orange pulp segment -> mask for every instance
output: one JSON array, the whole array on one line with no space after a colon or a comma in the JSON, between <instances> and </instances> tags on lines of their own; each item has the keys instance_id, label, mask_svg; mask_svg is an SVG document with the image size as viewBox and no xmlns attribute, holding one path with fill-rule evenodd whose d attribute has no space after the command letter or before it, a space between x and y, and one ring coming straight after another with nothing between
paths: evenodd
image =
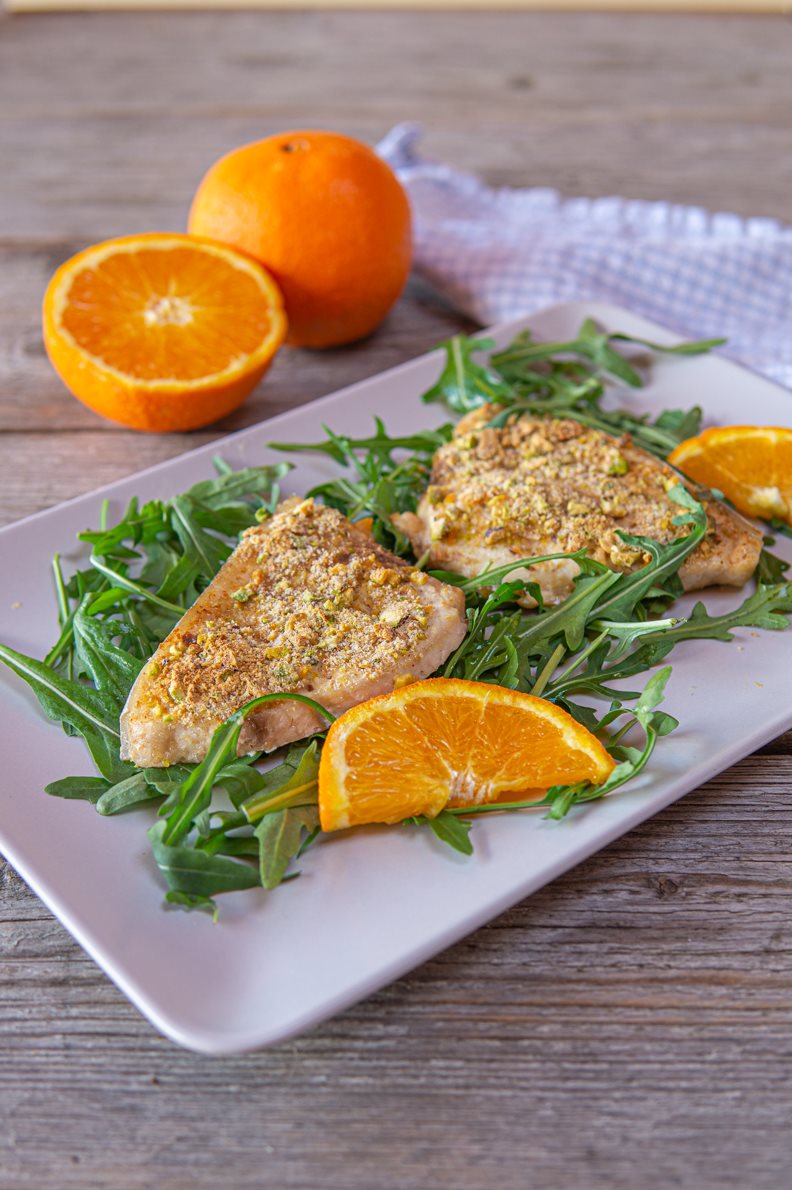
<instances>
[{"instance_id":1,"label":"orange pulp segment","mask_svg":"<svg viewBox=\"0 0 792 1190\"><path fill-rule=\"evenodd\" d=\"M367 701L344 713L330 728L322 752L319 776L319 805L322 830L329 831L367 823L395 823L414 815L436 816L443 808L496 802L507 793L540 797L549 786L587 780L600 784L616 766L600 741L562 709L543 699L489 684L453 679L434 678L415 682Z\"/></svg>"},{"instance_id":2,"label":"orange pulp segment","mask_svg":"<svg viewBox=\"0 0 792 1190\"><path fill-rule=\"evenodd\" d=\"M770 519L778 518L792 524L792 429L782 427L729 426L705 430L700 434L681 443L669 456L669 462L690 478L708 487L718 489L744 514Z\"/></svg>"},{"instance_id":3,"label":"orange pulp segment","mask_svg":"<svg viewBox=\"0 0 792 1190\"><path fill-rule=\"evenodd\" d=\"M45 294L43 313L45 344L54 367L75 396L97 412L130 427L147 430L185 430L210 423L234 409L258 382L287 333L282 297L276 283L259 263L228 247L178 234L153 233L124 237L100 243L70 258L54 275Z\"/></svg>"}]
</instances>

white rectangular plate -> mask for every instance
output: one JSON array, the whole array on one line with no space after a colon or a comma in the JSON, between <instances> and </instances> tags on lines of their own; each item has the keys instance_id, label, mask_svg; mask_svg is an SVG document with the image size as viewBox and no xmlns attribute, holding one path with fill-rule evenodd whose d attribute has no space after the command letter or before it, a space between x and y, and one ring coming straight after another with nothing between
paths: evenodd
<instances>
[{"instance_id":1,"label":"white rectangular plate","mask_svg":"<svg viewBox=\"0 0 792 1190\"><path fill-rule=\"evenodd\" d=\"M219 925L204 915L163 910L163 889L146 840L147 810L104 820L87 805L50 798L41 791L53 779L92 770L84 746L48 722L23 684L4 670L0 677L4 746L0 798L0 848L29 885L132 1002L170 1039L202 1053L224 1054L262 1047L300 1032L364 997L446 947L792 725L789 691L790 636L741 629L732 644L710 641L684 643L672 657L673 671L664 707L682 721L679 730L659 744L648 774L626 792L577 811L558 824L535 812L491 817L475 822L475 856L464 859L425 833L403 828L371 828L332 836L306 855L301 878L268 893L259 890L222 897ZM266 448L268 440L317 441L322 421L341 433L365 434L378 414L393 433L403 434L447 421L442 407L421 405L419 395L437 378L442 356L437 351L370 380L9 527L0 533L0 640L23 652L42 657L55 638L55 605L48 574L52 554L76 549L75 533L97 524L101 500L108 497L115 515L131 496L168 498L213 473L210 456L220 452L234 468L284 458ZM651 387L619 396L643 411L702 403L707 423L792 424L792 395L719 357L662 357L654 365ZM502 346L526 324L543 340L570 339L586 315L608 328L671 344L670 333L617 308L570 302L488 333ZM339 470L322 456L297 456L285 489L300 493ZM710 609L726 610L744 596L715 590L705 594ZM792 559L789 540L781 539L777 551Z\"/></svg>"}]
</instances>

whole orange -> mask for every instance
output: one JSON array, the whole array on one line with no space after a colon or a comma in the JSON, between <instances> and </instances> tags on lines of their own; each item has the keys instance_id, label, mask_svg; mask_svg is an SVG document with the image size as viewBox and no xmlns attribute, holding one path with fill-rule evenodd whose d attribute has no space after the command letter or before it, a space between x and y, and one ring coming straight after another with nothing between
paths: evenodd
<instances>
[{"instance_id":1,"label":"whole orange","mask_svg":"<svg viewBox=\"0 0 792 1190\"><path fill-rule=\"evenodd\" d=\"M189 216L189 233L224 242L257 258L274 275L284 295L289 325L288 342L296 347L329 347L351 342L369 333L380 323L399 296L407 280L411 261L411 221L409 204L403 188L389 166L367 146L350 137L327 131L295 131L282 133L235 149L211 166L197 190Z\"/></svg>"}]
</instances>

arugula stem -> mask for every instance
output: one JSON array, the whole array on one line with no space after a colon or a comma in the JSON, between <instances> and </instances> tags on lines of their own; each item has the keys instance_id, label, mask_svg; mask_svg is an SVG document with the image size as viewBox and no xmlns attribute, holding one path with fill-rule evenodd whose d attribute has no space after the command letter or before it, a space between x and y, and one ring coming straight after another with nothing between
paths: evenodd
<instances>
[{"instance_id":1,"label":"arugula stem","mask_svg":"<svg viewBox=\"0 0 792 1190\"><path fill-rule=\"evenodd\" d=\"M224 836L227 832L239 829L249 824L246 815L241 811L234 813L230 813L224 819L221 824L211 829L208 833L205 838L200 841L198 845L205 848L209 846L216 838Z\"/></svg>"},{"instance_id":2,"label":"arugula stem","mask_svg":"<svg viewBox=\"0 0 792 1190\"><path fill-rule=\"evenodd\" d=\"M509 802L494 802L462 807L446 807L444 811L455 816L464 817L471 815L480 815L499 812L525 809L542 805L544 799L535 797L534 798Z\"/></svg>"},{"instance_id":3,"label":"arugula stem","mask_svg":"<svg viewBox=\"0 0 792 1190\"><path fill-rule=\"evenodd\" d=\"M584 661L601 645L608 635L608 631L603 631L590 642L588 646L574 657L570 663L558 676L556 680L557 683L562 683L578 670ZM546 683L541 687L544 689ZM531 692L536 693L535 689Z\"/></svg>"},{"instance_id":4,"label":"arugula stem","mask_svg":"<svg viewBox=\"0 0 792 1190\"><path fill-rule=\"evenodd\" d=\"M74 662L73 637L72 625L74 616L70 613L68 597L60 563L60 553L55 553L52 564L55 583L56 596L58 607L58 619L62 630L58 645L63 641L63 647L70 646L67 661L67 675L70 681L73 677ZM53 648L47 658L45 664L52 665L59 655L61 650L57 654Z\"/></svg>"},{"instance_id":5,"label":"arugula stem","mask_svg":"<svg viewBox=\"0 0 792 1190\"><path fill-rule=\"evenodd\" d=\"M228 832L253 824L268 814L290 806L309 805L315 804L315 798L306 797L309 791L316 791L318 784L316 778L301 785L270 796L255 795L242 804L238 812L229 816L218 826L211 830L200 846L207 848L217 837L223 836Z\"/></svg>"},{"instance_id":6,"label":"arugula stem","mask_svg":"<svg viewBox=\"0 0 792 1190\"><path fill-rule=\"evenodd\" d=\"M92 552L89 559L92 566L105 576L115 585L134 594L148 602L180 617L184 614L185 608L163 599L121 573L114 570L101 560L96 554Z\"/></svg>"},{"instance_id":7,"label":"arugula stem","mask_svg":"<svg viewBox=\"0 0 792 1190\"><path fill-rule=\"evenodd\" d=\"M52 668L62 655L67 648L71 648L73 641L73 623L75 612L71 612L68 618L64 624L62 630L56 643L46 656L43 663Z\"/></svg>"},{"instance_id":8,"label":"arugula stem","mask_svg":"<svg viewBox=\"0 0 792 1190\"><path fill-rule=\"evenodd\" d=\"M318 787L318 782L315 778L299 786L294 787L274 796L255 796L242 803L241 808L247 822L251 824L267 814L291 805L314 804L309 797L306 801L306 796L309 791L315 791Z\"/></svg>"},{"instance_id":9,"label":"arugula stem","mask_svg":"<svg viewBox=\"0 0 792 1190\"><path fill-rule=\"evenodd\" d=\"M59 623L62 628L69 616L69 606L62 572L60 564L60 554L56 553L53 558L52 566L54 575L59 617Z\"/></svg>"},{"instance_id":10,"label":"arugula stem","mask_svg":"<svg viewBox=\"0 0 792 1190\"><path fill-rule=\"evenodd\" d=\"M537 697L541 696L565 652L567 651L564 643L559 643L553 651L533 684L531 688L530 693Z\"/></svg>"},{"instance_id":11,"label":"arugula stem","mask_svg":"<svg viewBox=\"0 0 792 1190\"><path fill-rule=\"evenodd\" d=\"M637 720L633 718L627 721L619 730L610 735L608 741L609 747L614 747L627 733L637 722ZM628 713L625 708L624 713Z\"/></svg>"}]
</instances>

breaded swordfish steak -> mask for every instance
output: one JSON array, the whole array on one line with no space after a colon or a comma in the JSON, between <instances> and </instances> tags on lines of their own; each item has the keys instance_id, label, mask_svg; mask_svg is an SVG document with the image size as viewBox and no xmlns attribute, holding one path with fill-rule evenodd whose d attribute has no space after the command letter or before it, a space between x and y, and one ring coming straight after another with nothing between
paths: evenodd
<instances>
[{"instance_id":1,"label":"breaded swordfish steak","mask_svg":"<svg viewBox=\"0 0 792 1190\"><path fill-rule=\"evenodd\" d=\"M515 559L586 549L590 557L623 573L649 563L651 557L622 541L619 531L667 543L689 531L672 520L683 510L667 496L670 489L683 481L674 469L633 444L628 436L617 438L570 420L517 415L500 428L487 426L498 408L487 405L460 420L451 442L439 449L434 457L430 483L415 513L400 514L393 520L410 539L417 557L429 551L429 564L471 576ZM754 573L763 538L751 524L716 500L703 498L709 528L705 538L684 562L678 574L686 591L720 584L740 586ZM537 581L546 603L556 603L569 595L579 566L569 559L541 563L513 575ZM523 602L530 607L535 602L526 595ZM697 496L695 486L685 484Z\"/></svg>"},{"instance_id":2,"label":"breaded swordfish steak","mask_svg":"<svg viewBox=\"0 0 792 1190\"><path fill-rule=\"evenodd\" d=\"M310 696L336 715L361 701L392 690L400 676L427 677L460 644L466 629L463 595L457 589L437 581L385 550L333 509L297 497L283 503L267 521L246 531L231 557L161 645L137 678L121 717L122 756L143 767L198 761L205 756L215 728L250 699L271 692L298 692ZM306 736L324 724L310 706L283 699L256 709L245 719L238 754L273 749Z\"/></svg>"}]
</instances>

